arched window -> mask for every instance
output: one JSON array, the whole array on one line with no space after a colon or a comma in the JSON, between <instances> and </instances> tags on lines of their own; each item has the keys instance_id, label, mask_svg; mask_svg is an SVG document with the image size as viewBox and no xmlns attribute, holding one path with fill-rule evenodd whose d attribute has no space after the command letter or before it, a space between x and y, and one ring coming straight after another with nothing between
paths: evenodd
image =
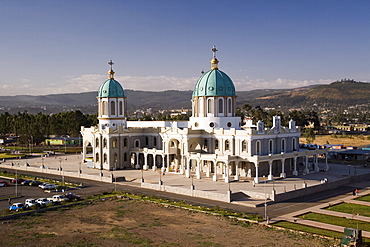
<instances>
[{"instance_id":1,"label":"arched window","mask_svg":"<svg viewBox=\"0 0 370 247\"><path fill-rule=\"evenodd\" d=\"M297 151L296 144L296 140L294 136L292 140L292 145L293 151Z\"/></svg>"},{"instance_id":2,"label":"arched window","mask_svg":"<svg viewBox=\"0 0 370 247\"><path fill-rule=\"evenodd\" d=\"M104 153L103 160L104 163L107 163L107 155L108 154Z\"/></svg>"},{"instance_id":3,"label":"arched window","mask_svg":"<svg viewBox=\"0 0 370 247\"><path fill-rule=\"evenodd\" d=\"M225 150L230 150L230 144L229 140L225 140Z\"/></svg>"},{"instance_id":4,"label":"arched window","mask_svg":"<svg viewBox=\"0 0 370 247\"><path fill-rule=\"evenodd\" d=\"M116 170L118 161L118 157L117 153L114 153L114 167Z\"/></svg>"},{"instance_id":5,"label":"arched window","mask_svg":"<svg viewBox=\"0 0 370 247\"><path fill-rule=\"evenodd\" d=\"M116 148L117 146L117 138L113 138L112 143L113 148Z\"/></svg>"},{"instance_id":6,"label":"arched window","mask_svg":"<svg viewBox=\"0 0 370 247\"><path fill-rule=\"evenodd\" d=\"M232 101L230 97L228 100L228 113L232 113Z\"/></svg>"},{"instance_id":7,"label":"arched window","mask_svg":"<svg viewBox=\"0 0 370 247\"><path fill-rule=\"evenodd\" d=\"M177 147L175 146L175 142L173 141L170 142L170 147L173 148Z\"/></svg>"},{"instance_id":8,"label":"arched window","mask_svg":"<svg viewBox=\"0 0 370 247\"><path fill-rule=\"evenodd\" d=\"M204 139L203 148L206 148L204 149L208 148L208 140L206 139Z\"/></svg>"},{"instance_id":9,"label":"arched window","mask_svg":"<svg viewBox=\"0 0 370 247\"><path fill-rule=\"evenodd\" d=\"M269 154L272 154L273 152L273 140L269 140Z\"/></svg>"},{"instance_id":10,"label":"arched window","mask_svg":"<svg viewBox=\"0 0 370 247\"><path fill-rule=\"evenodd\" d=\"M221 97L218 101L218 109L219 107L218 111L219 109L218 113L223 113L224 109L223 99Z\"/></svg>"},{"instance_id":11,"label":"arched window","mask_svg":"<svg viewBox=\"0 0 370 247\"><path fill-rule=\"evenodd\" d=\"M219 149L219 142L217 138L215 141L215 149Z\"/></svg>"},{"instance_id":12,"label":"arched window","mask_svg":"<svg viewBox=\"0 0 370 247\"><path fill-rule=\"evenodd\" d=\"M95 141L95 147L99 147L99 138L96 138Z\"/></svg>"},{"instance_id":13,"label":"arched window","mask_svg":"<svg viewBox=\"0 0 370 247\"><path fill-rule=\"evenodd\" d=\"M207 104L207 113L208 113L212 114L213 112L213 99L208 99Z\"/></svg>"},{"instance_id":14,"label":"arched window","mask_svg":"<svg viewBox=\"0 0 370 247\"><path fill-rule=\"evenodd\" d=\"M104 100L102 103L102 115L107 115L107 109L106 106L107 108L106 103Z\"/></svg>"},{"instance_id":15,"label":"arched window","mask_svg":"<svg viewBox=\"0 0 370 247\"><path fill-rule=\"evenodd\" d=\"M149 144L149 138L147 137L145 137L145 145L148 146Z\"/></svg>"},{"instance_id":16,"label":"arched window","mask_svg":"<svg viewBox=\"0 0 370 247\"><path fill-rule=\"evenodd\" d=\"M260 141L257 141L256 144L256 153L257 155L261 155L261 145Z\"/></svg>"},{"instance_id":17,"label":"arched window","mask_svg":"<svg viewBox=\"0 0 370 247\"><path fill-rule=\"evenodd\" d=\"M123 142L124 147L127 147L127 138L124 138L124 144Z\"/></svg>"},{"instance_id":18,"label":"arched window","mask_svg":"<svg viewBox=\"0 0 370 247\"><path fill-rule=\"evenodd\" d=\"M107 146L107 139L105 137L103 140L103 147L106 148Z\"/></svg>"},{"instance_id":19,"label":"arched window","mask_svg":"<svg viewBox=\"0 0 370 247\"><path fill-rule=\"evenodd\" d=\"M135 143L135 147L138 148L140 147L140 143L139 140L136 140Z\"/></svg>"},{"instance_id":20,"label":"arched window","mask_svg":"<svg viewBox=\"0 0 370 247\"><path fill-rule=\"evenodd\" d=\"M155 136L153 139L153 146L156 147L157 145L157 138Z\"/></svg>"},{"instance_id":21,"label":"arched window","mask_svg":"<svg viewBox=\"0 0 370 247\"><path fill-rule=\"evenodd\" d=\"M282 139L281 142L281 152L285 152L285 148L286 150L285 145L285 139Z\"/></svg>"},{"instance_id":22,"label":"arched window","mask_svg":"<svg viewBox=\"0 0 370 247\"><path fill-rule=\"evenodd\" d=\"M119 101L119 115L123 115L123 102L121 101Z\"/></svg>"},{"instance_id":23,"label":"arched window","mask_svg":"<svg viewBox=\"0 0 370 247\"><path fill-rule=\"evenodd\" d=\"M245 139L242 143L242 150L243 152L247 152L247 142Z\"/></svg>"},{"instance_id":24,"label":"arched window","mask_svg":"<svg viewBox=\"0 0 370 247\"><path fill-rule=\"evenodd\" d=\"M95 161L98 162L99 162L99 153L96 153L95 157Z\"/></svg>"},{"instance_id":25,"label":"arched window","mask_svg":"<svg viewBox=\"0 0 370 247\"><path fill-rule=\"evenodd\" d=\"M116 115L115 110L115 102L113 101L112 100L110 104L111 106L111 115Z\"/></svg>"}]
</instances>

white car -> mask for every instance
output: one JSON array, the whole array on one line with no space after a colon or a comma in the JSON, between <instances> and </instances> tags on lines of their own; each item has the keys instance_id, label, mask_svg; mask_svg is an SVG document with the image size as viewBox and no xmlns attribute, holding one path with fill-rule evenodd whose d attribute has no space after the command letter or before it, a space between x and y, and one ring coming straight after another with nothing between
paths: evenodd
<instances>
[{"instance_id":1,"label":"white car","mask_svg":"<svg viewBox=\"0 0 370 247\"><path fill-rule=\"evenodd\" d=\"M43 187L39 187L45 190L51 190L56 188L58 186L54 184L46 184L48 185L44 185Z\"/></svg>"},{"instance_id":2,"label":"white car","mask_svg":"<svg viewBox=\"0 0 370 247\"><path fill-rule=\"evenodd\" d=\"M38 203L42 206L46 206L51 205L54 203L46 198L39 198L35 201Z\"/></svg>"},{"instance_id":3,"label":"white car","mask_svg":"<svg viewBox=\"0 0 370 247\"><path fill-rule=\"evenodd\" d=\"M34 199L29 198L31 199L27 199L26 198L25 203L26 208L29 208L33 206L39 207L41 205Z\"/></svg>"}]
</instances>

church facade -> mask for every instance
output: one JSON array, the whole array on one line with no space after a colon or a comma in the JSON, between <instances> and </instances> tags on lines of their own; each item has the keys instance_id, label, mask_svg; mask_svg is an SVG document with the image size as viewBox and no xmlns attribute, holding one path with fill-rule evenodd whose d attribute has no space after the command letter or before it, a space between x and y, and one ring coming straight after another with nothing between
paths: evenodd
<instances>
[{"instance_id":1,"label":"church facade","mask_svg":"<svg viewBox=\"0 0 370 247\"><path fill-rule=\"evenodd\" d=\"M265 128L264 123L259 120L255 126L250 119L243 125L240 117L236 116L236 93L234 84L227 74L218 69L217 50L213 47L213 56L210 70L202 74L196 83L192 96L192 115L188 121L127 121L127 99L122 85L114 79L113 62L109 63L111 67L108 73L108 79L100 86L97 97L98 103L98 125L89 128L81 127L81 133L83 137L83 162L92 164L92 168L104 170L139 169L146 170L150 169L155 170L160 169L164 172L172 172L195 178L209 177L216 181L221 179L227 182L244 178L253 178L255 183L259 183L262 176L266 176L270 181L276 177L283 177L319 171L319 157L324 158L324 169L329 170L326 157L327 150L323 149L307 150L299 150L300 129L292 119L287 127L281 126L280 116L274 116L272 128ZM93 151L88 154L87 149L90 145Z\"/></svg>"}]
</instances>

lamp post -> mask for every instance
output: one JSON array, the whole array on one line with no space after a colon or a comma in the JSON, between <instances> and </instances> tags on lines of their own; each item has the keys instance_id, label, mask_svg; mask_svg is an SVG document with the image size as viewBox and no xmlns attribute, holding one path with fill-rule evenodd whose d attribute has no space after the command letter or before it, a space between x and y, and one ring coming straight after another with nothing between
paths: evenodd
<instances>
[{"instance_id":1,"label":"lamp post","mask_svg":"<svg viewBox=\"0 0 370 247\"><path fill-rule=\"evenodd\" d=\"M141 171L141 183L144 183L143 170L142 168Z\"/></svg>"},{"instance_id":2,"label":"lamp post","mask_svg":"<svg viewBox=\"0 0 370 247\"><path fill-rule=\"evenodd\" d=\"M161 178L162 172L161 170L158 171L159 175L159 185L163 185L162 176Z\"/></svg>"},{"instance_id":3,"label":"lamp post","mask_svg":"<svg viewBox=\"0 0 370 247\"><path fill-rule=\"evenodd\" d=\"M349 177L351 174L351 170L350 172L351 165L348 165L349 169Z\"/></svg>"},{"instance_id":4,"label":"lamp post","mask_svg":"<svg viewBox=\"0 0 370 247\"><path fill-rule=\"evenodd\" d=\"M18 182L17 173L19 162L17 165L16 163L16 167L15 182L15 196L18 196L18 187L17 189Z\"/></svg>"},{"instance_id":5,"label":"lamp post","mask_svg":"<svg viewBox=\"0 0 370 247\"><path fill-rule=\"evenodd\" d=\"M64 137L65 150L65 155L66 153L66 137Z\"/></svg>"},{"instance_id":6,"label":"lamp post","mask_svg":"<svg viewBox=\"0 0 370 247\"><path fill-rule=\"evenodd\" d=\"M267 203L266 188L266 182L265 175L263 175L264 181L264 191L265 199L264 208L265 206L264 215L266 217L264 217L267 221Z\"/></svg>"},{"instance_id":7,"label":"lamp post","mask_svg":"<svg viewBox=\"0 0 370 247\"><path fill-rule=\"evenodd\" d=\"M77 162L79 163L79 171L78 172L80 177L81 171L81 162Z\"/></svg>"}]
</instances>

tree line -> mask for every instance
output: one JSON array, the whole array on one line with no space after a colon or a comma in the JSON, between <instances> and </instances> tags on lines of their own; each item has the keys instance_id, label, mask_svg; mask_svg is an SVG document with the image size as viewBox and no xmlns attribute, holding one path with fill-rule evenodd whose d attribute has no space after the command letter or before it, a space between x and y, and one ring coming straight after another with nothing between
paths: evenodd
<instances>
[{"instance_id":1,"label":"tree line","mask_svg":"<svg viewBox=\"0 0 370 247\"><path fill-rule=\"evenodd\" d=\"M69 136L76 137L80 136L80 130L81 126L89 127L97 124L98 122L96 113L92 115L88 114L83 114L80 110L65 112L47 115L40 113L34 115L27 112L19 112L16 114L11 115L7 112L0 115L0 136L7 136L10 134L17 136L19 144L36 143L42 143L47 137L54 136Z\"/></svg>"}]
</instances>

